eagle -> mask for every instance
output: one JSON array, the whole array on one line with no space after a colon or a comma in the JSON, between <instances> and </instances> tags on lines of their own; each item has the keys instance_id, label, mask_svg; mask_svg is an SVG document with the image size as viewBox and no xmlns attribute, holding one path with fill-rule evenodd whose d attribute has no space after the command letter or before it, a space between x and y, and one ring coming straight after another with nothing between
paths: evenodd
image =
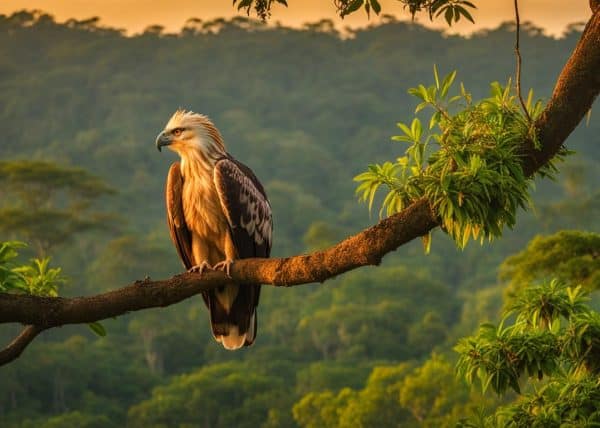
<instances>
[{"instance_id":1,"label":"eagle","mask_svg":"<svg viewBox=\"0 0 600 428\"><path fill-rule=\"evenodd\" d=\"M172 164L168 173L165 191L167 218L171 239L187 271L203 273L206 269L222 270L229 276L232 263L237 259L256 257L266 258L270 256L273 223L271 207L264 188L251 169L234 158L226 151L221 133L207 116L184 110L177 110L157 137L156 144L159 151L165 146L180 155L180 161ZM231 284L201 293L208 309L213 337L226 349L233 350L253 344L257 333L257 306L259 302L260 284Z\"/></svg>"}]
</instances>

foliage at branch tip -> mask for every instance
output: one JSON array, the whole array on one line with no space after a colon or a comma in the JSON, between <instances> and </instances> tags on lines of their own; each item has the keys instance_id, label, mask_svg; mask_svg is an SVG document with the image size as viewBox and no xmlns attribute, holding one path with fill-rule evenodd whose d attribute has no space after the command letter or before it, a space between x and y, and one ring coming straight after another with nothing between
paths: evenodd
<instances>
[{"instance_id":1,"label":"foliage at branch tip","mask_svg":"<svg viewBox=\"0 0 600 428\"><path fill-rule=\"evenodd\" d=\"M526 107L532 122L527 118L519 107L516 94L512 92L510 79L505 87L494 81L491 85L491 96L476 103L461 82L459 94L449 95L456 76L455 70L441 79L434 65L434 84L427 87L421 84L407 91L420 100L415 110L415 115L428 107L432 112L425 128L420 119L415 117L410 124L398 123L402 135L393 136L392 140L408 144L405 155L392 162L370 165L367 171L354 177L359 184L356 190L360 200L366 202L371 210L378 190L383 186L388 190L381 204L380 216L395 214L420 198L426 197L439 216L443 230L453 238L459 248L464 248L470 238L484 240L501 236L503 226L514 227L518 207L526 209L530 204L529 192L531 181L523 172L519 150L527 140L539 146L533 122L541 113L543 106L540 101L533 102L533 91L529 91ZM551 175L556 171L555 160L538 172L543 176ZM428 250L431 240L426 236L424 243ZM557 158L564 156L564 150Z\"/></svg>"},{"instance_id":2,"label":"foliage at branch tip","mask_svg":"<svg viewBox=\"0 0 600 428\"><path fill-rule=\"evenodd\" d=\"M237 11L245 10L248 16L253 8L256 14L262 21L266 21L270 17L271 13L271 8L273 3L278 3L283 5L287 7L287 0L233 0L233 4L235 7L237 2Z\"/></svg>"},{"instance_id":3,"label":"foliage at branch tip","mask_svg":"<svg viewBox=\"0 0 600 428\"><path fill-rule=\"evenodd\" d=\"M427 12L430 20L443 16L448 25L451 26L462 18L466 19L473 23L475 22L468 8L476 9L476 7L472 2L465 0L399 0L403 7L409 11L413 20L418 12ZM334 4L339 15L342 18L363 8L369 18L372 10L378 16L381 11L381 6L378 0L334 0Z\"/></svg>"},{"instance_id":4,"label":"foliage at branch tip","mask_svg":"<svg viewBox=\"0 0 600 428\"><path fill-rule=\"evenodd\" d=\"M50 297L54 297L58 296L58 288L66 283L66 279L61 273L61 268L49 268L50 258L35 258L31 259L29 264L23 265L19 265L14 261L18 256L18 249L26 247L25 243L17 241L9 241L5 242L0 242L0 292L16 293Z\"/></svg>"},{"instance_id":5,"label":"foliage at branch tip","mask_svg":"<svg viewBox=\"0 0 600 428\"><path fill-rule=\"evenodd\" d=\"M580 286L570 287L556 280L523 290L506 311L501 325L483 324L475 335L460 340L455 349L460 355L457 365L457 374L472 385L478 378L484 391L490 387L498 394L504 394L509 388L521 395L520 381L525 377L535 380L545 380L536 386L533 393L524 394L517 402L498 411L493 417L497 426L523 427L528 426L597 426L600 422L600 409L597 405L600 399L600 314L587 305L589 293ZM504 326L510 316L515 321L511 326ZM461 426L480 426L466 423Z\"/></svg>"},{"instance_id":6,"label":"foliage at branch tip","mask_svg":"<svg viewBox=\"0 0 600 428\"><path fill-rule=\"evenodd\" d=\"M462 18L467 19L474 24L474 20L469 9L476 9L476 7L472 2L465 0L399 0L410 13L414 20L417 13L424 11L428 13L430 20L443 16L449 26L457 22ZM337 12L342 19L362 8L369 18L372 11L378 16L382 9L379 0L332 0ZM287 6L287 0L233 0L233 4L239 10L244 10L249 16L252 10L261 20L265 21L270 18L272 4L277 3Z\"/></svg>"},{"instance_id":7,"label":"foliage at branch tip","mask_svg":"<svg viewBox=\"0 0 600 428\"><path fill-rule=\"evenodd\" d=\"M31 258L29 264L17 264L18 250L27 247L25 243L18 241L7 241L5 242L0 242L0 293L22 294L49 297L57 297L59 294L59 289L67 283L67 279L62 273L61 268L50 268L50 258ZM100 336L106 336L106 329L98 322L87 324L93 332Z\"/></svg>"}]
</instances>

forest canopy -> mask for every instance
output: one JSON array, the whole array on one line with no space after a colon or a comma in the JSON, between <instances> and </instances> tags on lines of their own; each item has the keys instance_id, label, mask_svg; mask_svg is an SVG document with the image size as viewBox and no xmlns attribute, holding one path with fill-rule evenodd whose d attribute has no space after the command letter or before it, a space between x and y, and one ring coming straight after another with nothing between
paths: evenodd
<instances>
[{"instance_id":1,"label":"forest canopy","mask_svg":"<svg viewBox=\"0 0 600 428\"><path fill-rule=\"evenodd\" d=\"M395 159L401 150L389 137L399 134L395 124L410 116L416 107L406 91L429 77L434 63L443 74L457 69L456 82L464 81L477 99L488 96L490 81L506 82L513 73L513 27L509 23L466 39L400 21L355 31L343 39L326 22L300 30L268 26L250 19L190 21L179 34L165 34L157 27L131 38L94 20L59 23L43 13L23 12L0 18L0 126L4 132L0 155L5 162L50 161L67 170L85 167L102 193L102 199L85 202L92 213L101 207L115 227L87 231L49 244L52 267L59 266L68 282L59 286L61 296L94 294L146 277L163 278L182 271L165 229L162 193L169 161L156 155L153 140L171 113L181 105L209 115L220 129L231 152L253 168L266 186L275 212L275 256L284 256L326 246L376 220L356 200L352 179L370 163ZM492 395L467 401L472 392L453 378L454 344L484 321L497 322L506 278L497 279L498 267L507 256L524 251L530 239L539 234L549 235L564 228L593 230L599 214L600 148L591 143L600 130L593 114L589 124L578 128L567 144L578 153L568 159L556 183L540 181L532 195L536 211L520 214L515 228L493 245L472 245L461 251L441 233L436 233L430 255L425 256L419 242L407 245L385 259L382 267L354 272L329 282L327 286L264 291L261 301L261 337L251 350L228 354L214 346L199 297L164 310L120 317L103 323L108 335L99 337L85 327L71 326L45 333L12 365L0 368L0 425L10 427L180 425L205 421L212 426L230 426L233 418L247 421L248 426L342 426L358 419L373 427L383 420L438 425L459 419L472 404L498 405ZM550 38L532 24L522 26L523 85L547 101L561 68L580 35L580 28L573 25L562 39ZM27 206L26 195L0 189L2 209ZM218 407L221 397L232 397L236 412L223 416ZM37 253L35 247L19 248L23 266ZM1 239L30 240L26 233L13 230ZM16 334L17 325L0 331L4 343ZM504 263L517 271L519 256ZM557 274L564 280L571 272L559 266ZM339 419L332 417L331 405L340 410ZM195 402L195 412L181 412ZM57 207L70 209L61 198Z\"/></svg>"}]
</instances>

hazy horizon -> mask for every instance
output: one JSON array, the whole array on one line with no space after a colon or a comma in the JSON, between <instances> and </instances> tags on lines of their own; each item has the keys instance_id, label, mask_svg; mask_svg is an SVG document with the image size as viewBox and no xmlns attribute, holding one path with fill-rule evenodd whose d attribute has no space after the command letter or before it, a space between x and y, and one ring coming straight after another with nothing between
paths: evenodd
<instances>
[{"instance_id":1,"label":"hazy horizon","mask_svg":"<svg viewBox=\"0 0 600 428\"><path fill-rule=\"evenodd\" d=\"M189 18L195 17L205 20L209 20L222 17L246 16L244 12L239 12L229 1L217 3L206 0L182 0L175 5L171 2L164 0L155 1L150 7L144 0L91 0L87 1L75 0L6 0L0 6L0 13L9 14L22 9L39 9L52 15L60 22L73 18L82 19L98 16L103 25L126 30L127 34L137 34L152 25L163 25L166 32L178 32ZM279 5L274 6L270 22L298 28L306 23L315 22L324 18L332 19L338 28L359 28L382 22L382 18L372 15L369 20L363 11L358 11L342 21L336 14L332 3L321 0L304 0L301 4L298 0L290 2L289 9ZM569 24L586 21L590 15L588 2L583 1L571 4L568 9L560 6L565 3L560 0L522 0L519 5L522 22L529 21L545 30L548 35L560 36ZM514 20L512 2L504 0L488 0L477 3L478 8L473 14L476 24L464 20L448 29L443 20L432 22L423 14L415 21L431 28L446 29L450 33L468 34L487 28L494 28L503 22ZM382 15L387 14L392 15L401 20L409 20L410 16L396 0L382 0Z\"/></svg>"}]
</instances>

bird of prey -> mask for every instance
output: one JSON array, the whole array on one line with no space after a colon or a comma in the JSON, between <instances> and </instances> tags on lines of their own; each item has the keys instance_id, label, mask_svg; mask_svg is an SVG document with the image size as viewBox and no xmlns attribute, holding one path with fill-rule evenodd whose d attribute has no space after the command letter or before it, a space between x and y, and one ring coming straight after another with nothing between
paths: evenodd
<instances>
[{"instance_id":1,"label":"bird of prey","mask_svg":"<svg viewBox=\"0 0 600 428\"><path fill-rule=\"evenodd\" d=\"M208 117L189 111L177 110L155 140L158 150L165 146L179 154L180 162L173 163L168 174L165 192L168 224L171 238L186 269L201 273L206 269L220 269L229 275L231 264L237 259L256 257L269 257L272 243L272 218L271 207L263 187L251 169L235 159L226 151L221 134ZM257 307L259 300L260 284L242 284L238 285L228 285L203 293L203 299L209 310L213 337L227 349L232 350L253 344L257 333Z\"/></svg>"}]
</instances>

